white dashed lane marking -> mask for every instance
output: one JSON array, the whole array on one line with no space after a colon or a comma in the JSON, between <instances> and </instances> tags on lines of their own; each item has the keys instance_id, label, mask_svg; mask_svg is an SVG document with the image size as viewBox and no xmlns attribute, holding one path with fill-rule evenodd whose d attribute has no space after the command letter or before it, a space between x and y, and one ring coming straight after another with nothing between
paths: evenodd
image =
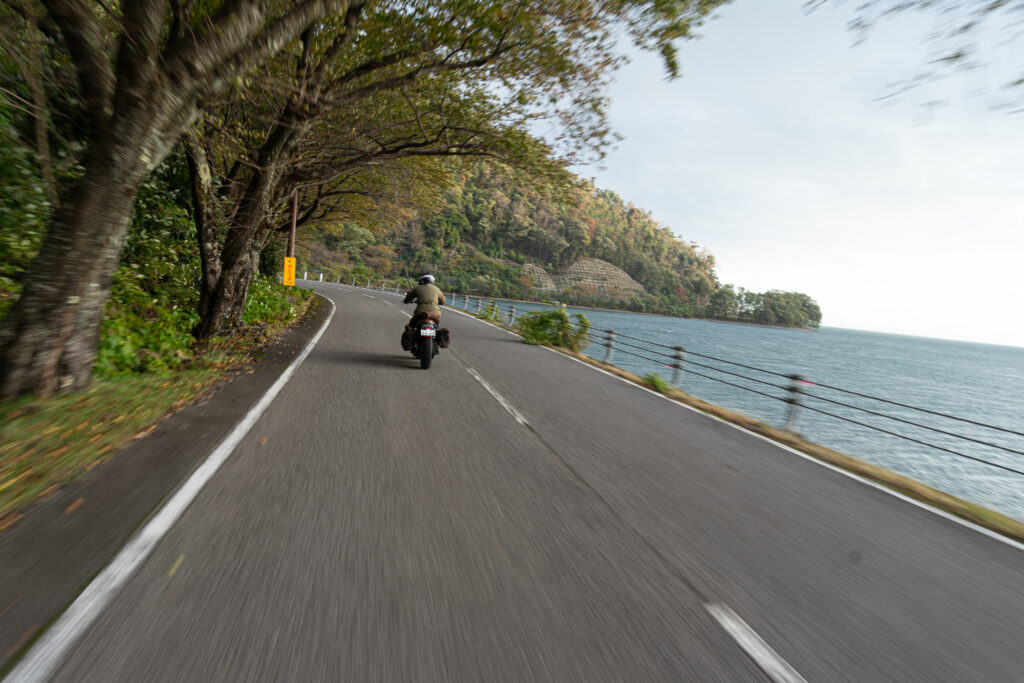
<instances>
[{"instance_id":1,"label":"white dashed lane marking","mask_svg":"<svg viewBox=\"0 0 1024 683\"><path fill-rule=\"evenodd\" d=\"M472 368L467 367L467 371L514 417L521 425L528 426L528 422L522 414L506 399L499 393Z\"/></svg>"},{"instance_id":2,"label":"white dashed lane marking","mask_svg":"<svg viewBox=\"0 0 1024 683\"><path fill-rule=\"evenodd\" d=\"M805 679L773 650L760 636L726 605L718 603L709 603L704 606L708 611L740 646L775 683L806 683Z\"/></svg>"}]
</instances>

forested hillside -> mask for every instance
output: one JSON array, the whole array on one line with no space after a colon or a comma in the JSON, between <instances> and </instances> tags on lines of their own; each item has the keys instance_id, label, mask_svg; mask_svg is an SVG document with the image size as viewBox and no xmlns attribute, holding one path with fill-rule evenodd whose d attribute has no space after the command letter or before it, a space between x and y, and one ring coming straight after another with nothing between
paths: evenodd
<instances>
[{"instance_id":1,"label":"forested hillside","mask_svg":"<svg viewBox=\"0 0 1024 683\"><path fill-rule=\"evenodd\" d=\"M578 179L543 190L498 163L464 163L454 171L442 205L431 217L397 221L377 234L355 222L324 224L307 232L297 252L305 267L334 276L366 278L403 275L403 259L410 272L433 271L447 290L529 299L552 298L570 303L690 317L732 319L800 327L817 327L822 317L818 306L807 294L775 291L756 293L720 283L715 272L715 258L709 251L680 239L648 213L613 193ZM625 297L612 288L577 281L557 292L541 284L541 270L555 281L583 259L599 259L619 268L644 288Z\"/></svg>"}]
</instances>

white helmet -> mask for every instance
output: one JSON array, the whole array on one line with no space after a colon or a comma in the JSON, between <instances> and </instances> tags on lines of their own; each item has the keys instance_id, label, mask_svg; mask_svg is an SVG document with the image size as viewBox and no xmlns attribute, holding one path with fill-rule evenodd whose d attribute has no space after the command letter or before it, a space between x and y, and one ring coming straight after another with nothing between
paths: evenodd
<instances>
[{"instance_id":1,"label":"white helmet","mask_svg":"<svg viewBox=\"0 0 1024 683\"><path fill-rule=\"evenodd\" d=\"M420 276L419 281L422 284L434 284L435 280L434 276L430 274L424 274Z\"/></svg>"}]
</instances>

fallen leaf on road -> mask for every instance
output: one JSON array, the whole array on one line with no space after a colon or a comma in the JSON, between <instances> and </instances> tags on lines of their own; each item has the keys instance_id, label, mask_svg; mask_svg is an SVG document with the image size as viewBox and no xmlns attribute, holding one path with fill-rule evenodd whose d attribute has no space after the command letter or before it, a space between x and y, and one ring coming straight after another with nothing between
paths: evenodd
<instances>
[{"instance_id":1,"label":"fallen leaf on road","mask_svg":"<svg viewBox=\"0 0 1024 683\"><path fill-rule=\"evenodd\" d=\"M182 564L184 559L184 555L182 554L174 561L168 571L168 578L173 578Z\"/></svg>"}]
</instances>

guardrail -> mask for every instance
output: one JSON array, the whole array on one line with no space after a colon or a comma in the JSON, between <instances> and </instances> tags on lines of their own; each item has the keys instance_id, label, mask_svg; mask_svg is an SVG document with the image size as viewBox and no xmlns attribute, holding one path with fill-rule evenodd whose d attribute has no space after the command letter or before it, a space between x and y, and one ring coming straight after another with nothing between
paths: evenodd
<instances>
[{"instance_id":1,"label":"guardrail","mask_svg":"<svg viewBox=\"0 0 1024 683\"><path fill-rule=\"evenodd\" d=\"M739 362L685 350L683 346L670 346L606 330L603 337L592 332L587 334L589 342L607 347L605 358L609 363L615 351L674 368L673 384L681 388L684 374L688 373L788 404L785 429L794 432L800 409L807 410L983 464L1023 476L1024 470L992 461L835 413L809 404L806 399L843 407L921 429L985 446L1024 457L1024 451L1002 444L961 434L874 409L814 393L813 389L820 389L918 412L1007 434L1024 437L1024 432L1005 427L990 424L807 379L799 374L778 372ZM770 378L782 378L790 381L784 385L770 379L763 379L702 362L709 361L764 374ZM734 379L739 379L786 392L782 396L738 383ZM728 377L727 379L694 369L694 367ZM698 357L701 361L693 361L686 355ZM674 352L669 354L661 349Z\"/></svg>"}]
</instances>

